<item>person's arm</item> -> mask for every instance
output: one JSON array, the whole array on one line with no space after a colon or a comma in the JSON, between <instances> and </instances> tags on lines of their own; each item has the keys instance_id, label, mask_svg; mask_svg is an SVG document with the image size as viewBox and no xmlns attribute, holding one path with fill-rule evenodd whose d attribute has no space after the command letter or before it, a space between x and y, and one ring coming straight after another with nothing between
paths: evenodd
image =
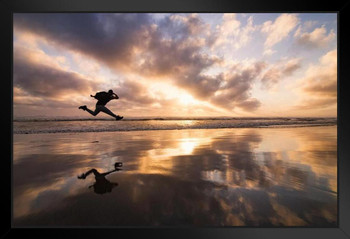
<instances>
[{"instance_id":1,"label":"person's arm","mask_svg":"<svg viewBox=\"0 0 350 239\"><path fill-rule=\"evenodd\" d=\"M119 99L118 95L114 93L113 92L112 99Z\"/></svg>"},{"instance_id":2,"label":"person's arm","mask_svg":"<svg viewBox=\"0 0 350 239\"><path fill-rule=\"evenodd\" d=\"M105 176L116 171L119 171L123 169L117 168L116 168L112 170L104 173L101 173L102 176Z\"/></svg>"}]
</instances>

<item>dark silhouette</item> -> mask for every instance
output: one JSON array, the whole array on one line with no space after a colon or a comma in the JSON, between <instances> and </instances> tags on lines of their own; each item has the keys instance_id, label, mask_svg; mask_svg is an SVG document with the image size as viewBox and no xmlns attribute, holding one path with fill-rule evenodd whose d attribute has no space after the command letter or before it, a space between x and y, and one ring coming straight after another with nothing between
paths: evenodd
<instances>
[{"instance_id":1,"label":"dark silhouette","mask_svg":"<svg viewBox=\"0 0 350 239\"><path fill-rule=\"evenodd\" d=\"M114 187L118 186L118 183L111 182L104 177L107 176L107 175L116 171L123 170L120 168L122 165L122 163L118 162L114 164L115 168L116 169L103 173L99 173L96 169L92 169L78 176L78 179L84 179L89 175L92 173L94 174L96 182L92 185L88 187L90 188L92 187L94 188L94 192L98 194L103 194L109 192L111 192Z\"/></svg>"},{"instance_id":2,"label":"dark silhouette","mask_svg":"<svg viewBox=\"0 0 350 239\"><path fill-rule=\"evenodd\" d=\"M82 106L81 106L78 108L88 112L92 115L95 116L101 111L113 117L117 120L120 120L124 117L122 116L116 115L105 106L109 101L115 99L119 99L118 95L117 95L111 90L107 91L109 92L99 92L94 95L95 96L91 95L89 96L93 97L98 100L96 104L95 112L89 109L88 109L86 105Z\"/></svg>"}]
</instances>

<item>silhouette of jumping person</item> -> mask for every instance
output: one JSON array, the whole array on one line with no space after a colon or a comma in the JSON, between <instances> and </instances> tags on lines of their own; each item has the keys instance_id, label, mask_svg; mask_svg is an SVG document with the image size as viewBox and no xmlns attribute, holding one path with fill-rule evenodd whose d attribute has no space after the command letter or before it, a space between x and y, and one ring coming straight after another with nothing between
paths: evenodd
<instances>
[{"instance_id":1,"label":"silhouette of jumping person","mask_svg":"<svg viewBox=\"0 0 350 239\"><path fill-rule=\"evenodd\" d=\"M99 173L96 169L92 169L78 176L78 179L83 179L83 180L89 175L92 173L95 175L95 181L96 181L93 185L89 186L89 188L93 187L94 188L94 192L98 194L103 194L109 192L111 192L114 187L118 186L118 183L115 183L111 182L105 178L105 176L116 171L117 171L121 170L117 164L119 163L116 163L115 165L115 169L104 173Z\"/></svg>"},{"instance_id":2,"label":"silhouette of jumping person","mask_svg":"<svg viewBox=\"0 0 350 239\"><path fill-rule=\"evenodd\" d=\"M113 117L117 120L120 120L124 117L122 116L116 115L105 106L109 101L115 99L119 99L118 95L117 95L111 90L107 91L109 92L99 92L94 95L95 96L91 95L89 96L93 97L98 100L96 104L95 112L89 109L88 109L86 105L78 107L81 109L90 113L91 115L95 116L101 111Z\"/></svg>"}]
</instances>

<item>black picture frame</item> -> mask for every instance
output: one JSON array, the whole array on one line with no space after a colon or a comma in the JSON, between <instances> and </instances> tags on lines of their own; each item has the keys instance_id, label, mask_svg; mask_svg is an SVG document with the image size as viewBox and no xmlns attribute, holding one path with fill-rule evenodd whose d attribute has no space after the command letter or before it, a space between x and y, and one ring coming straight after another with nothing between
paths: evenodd
<instances>
[{"instance_id":1,"label":"black picture frame","mask_svg":"<svg viewBox=\"0 0 350 239\"><path fill-rule=\"evenodd\" d=\"M3 187L2 194L2 217L3 227L0 234L0 238L19 238L23 237L44 238L82 238L111 237L144 238L240 238L283 238L287 239L292 238L328 238L341 239L350 238L350 182L349 178L350 166L350 151L349 116L347 112L349 108L346 103L349 99L349 64L348 60L349 52L349 29L348 24L350 16L350 1L320 1L320 2L301 0L288 1L268 0L263 1L259 0L231 1L227 0L178 0L174 1L150 0L146 1L138 0L118 1L105 0L0 0L1 51L2 63L2 82L6 90L1 93L1 101L6 108L7 112L2 114L3 127L2 132L6 139L2 141L4 147L9 154L2 162L3 171L8 172L1 174ZM302 228L298 227L276 228L237 228L233 227L217 228L137 228L132 227L111 229L97 228L14 228L12 224L12 192L11 188L12 142L12 30L12 14L21 12L234 12L245 13L268 12L332 12L338 14L338 209L338 228Z\"/></svg>"}]
</instances>

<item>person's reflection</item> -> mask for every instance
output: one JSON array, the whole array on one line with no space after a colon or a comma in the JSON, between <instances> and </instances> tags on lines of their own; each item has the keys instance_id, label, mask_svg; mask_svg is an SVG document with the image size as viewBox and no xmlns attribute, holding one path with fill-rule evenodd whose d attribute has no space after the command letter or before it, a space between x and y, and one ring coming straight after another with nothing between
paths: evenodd
<instances>
[{"instance_id":1,"label":"person's reflection","mask_svg":"<svg viewBox=\"0 0 350 239\"><path fill-rule=\"evenodd\" d=\"M104 173L99 173L96 169L92 169L78 176L78 179L83 179L83 180L89 175L92 173L95 175L95 179L96 181L93 185L89 186L89 188L93 187L94 188L94 192L98 194L103 194L109 192L111 192L114 187L118 186L118 183L111 182L104 177L108 175L109 174L123 169L119 168L123 165L120 163L116 163L115 165L115 169Z\"/></svg>"}]
</instances>

